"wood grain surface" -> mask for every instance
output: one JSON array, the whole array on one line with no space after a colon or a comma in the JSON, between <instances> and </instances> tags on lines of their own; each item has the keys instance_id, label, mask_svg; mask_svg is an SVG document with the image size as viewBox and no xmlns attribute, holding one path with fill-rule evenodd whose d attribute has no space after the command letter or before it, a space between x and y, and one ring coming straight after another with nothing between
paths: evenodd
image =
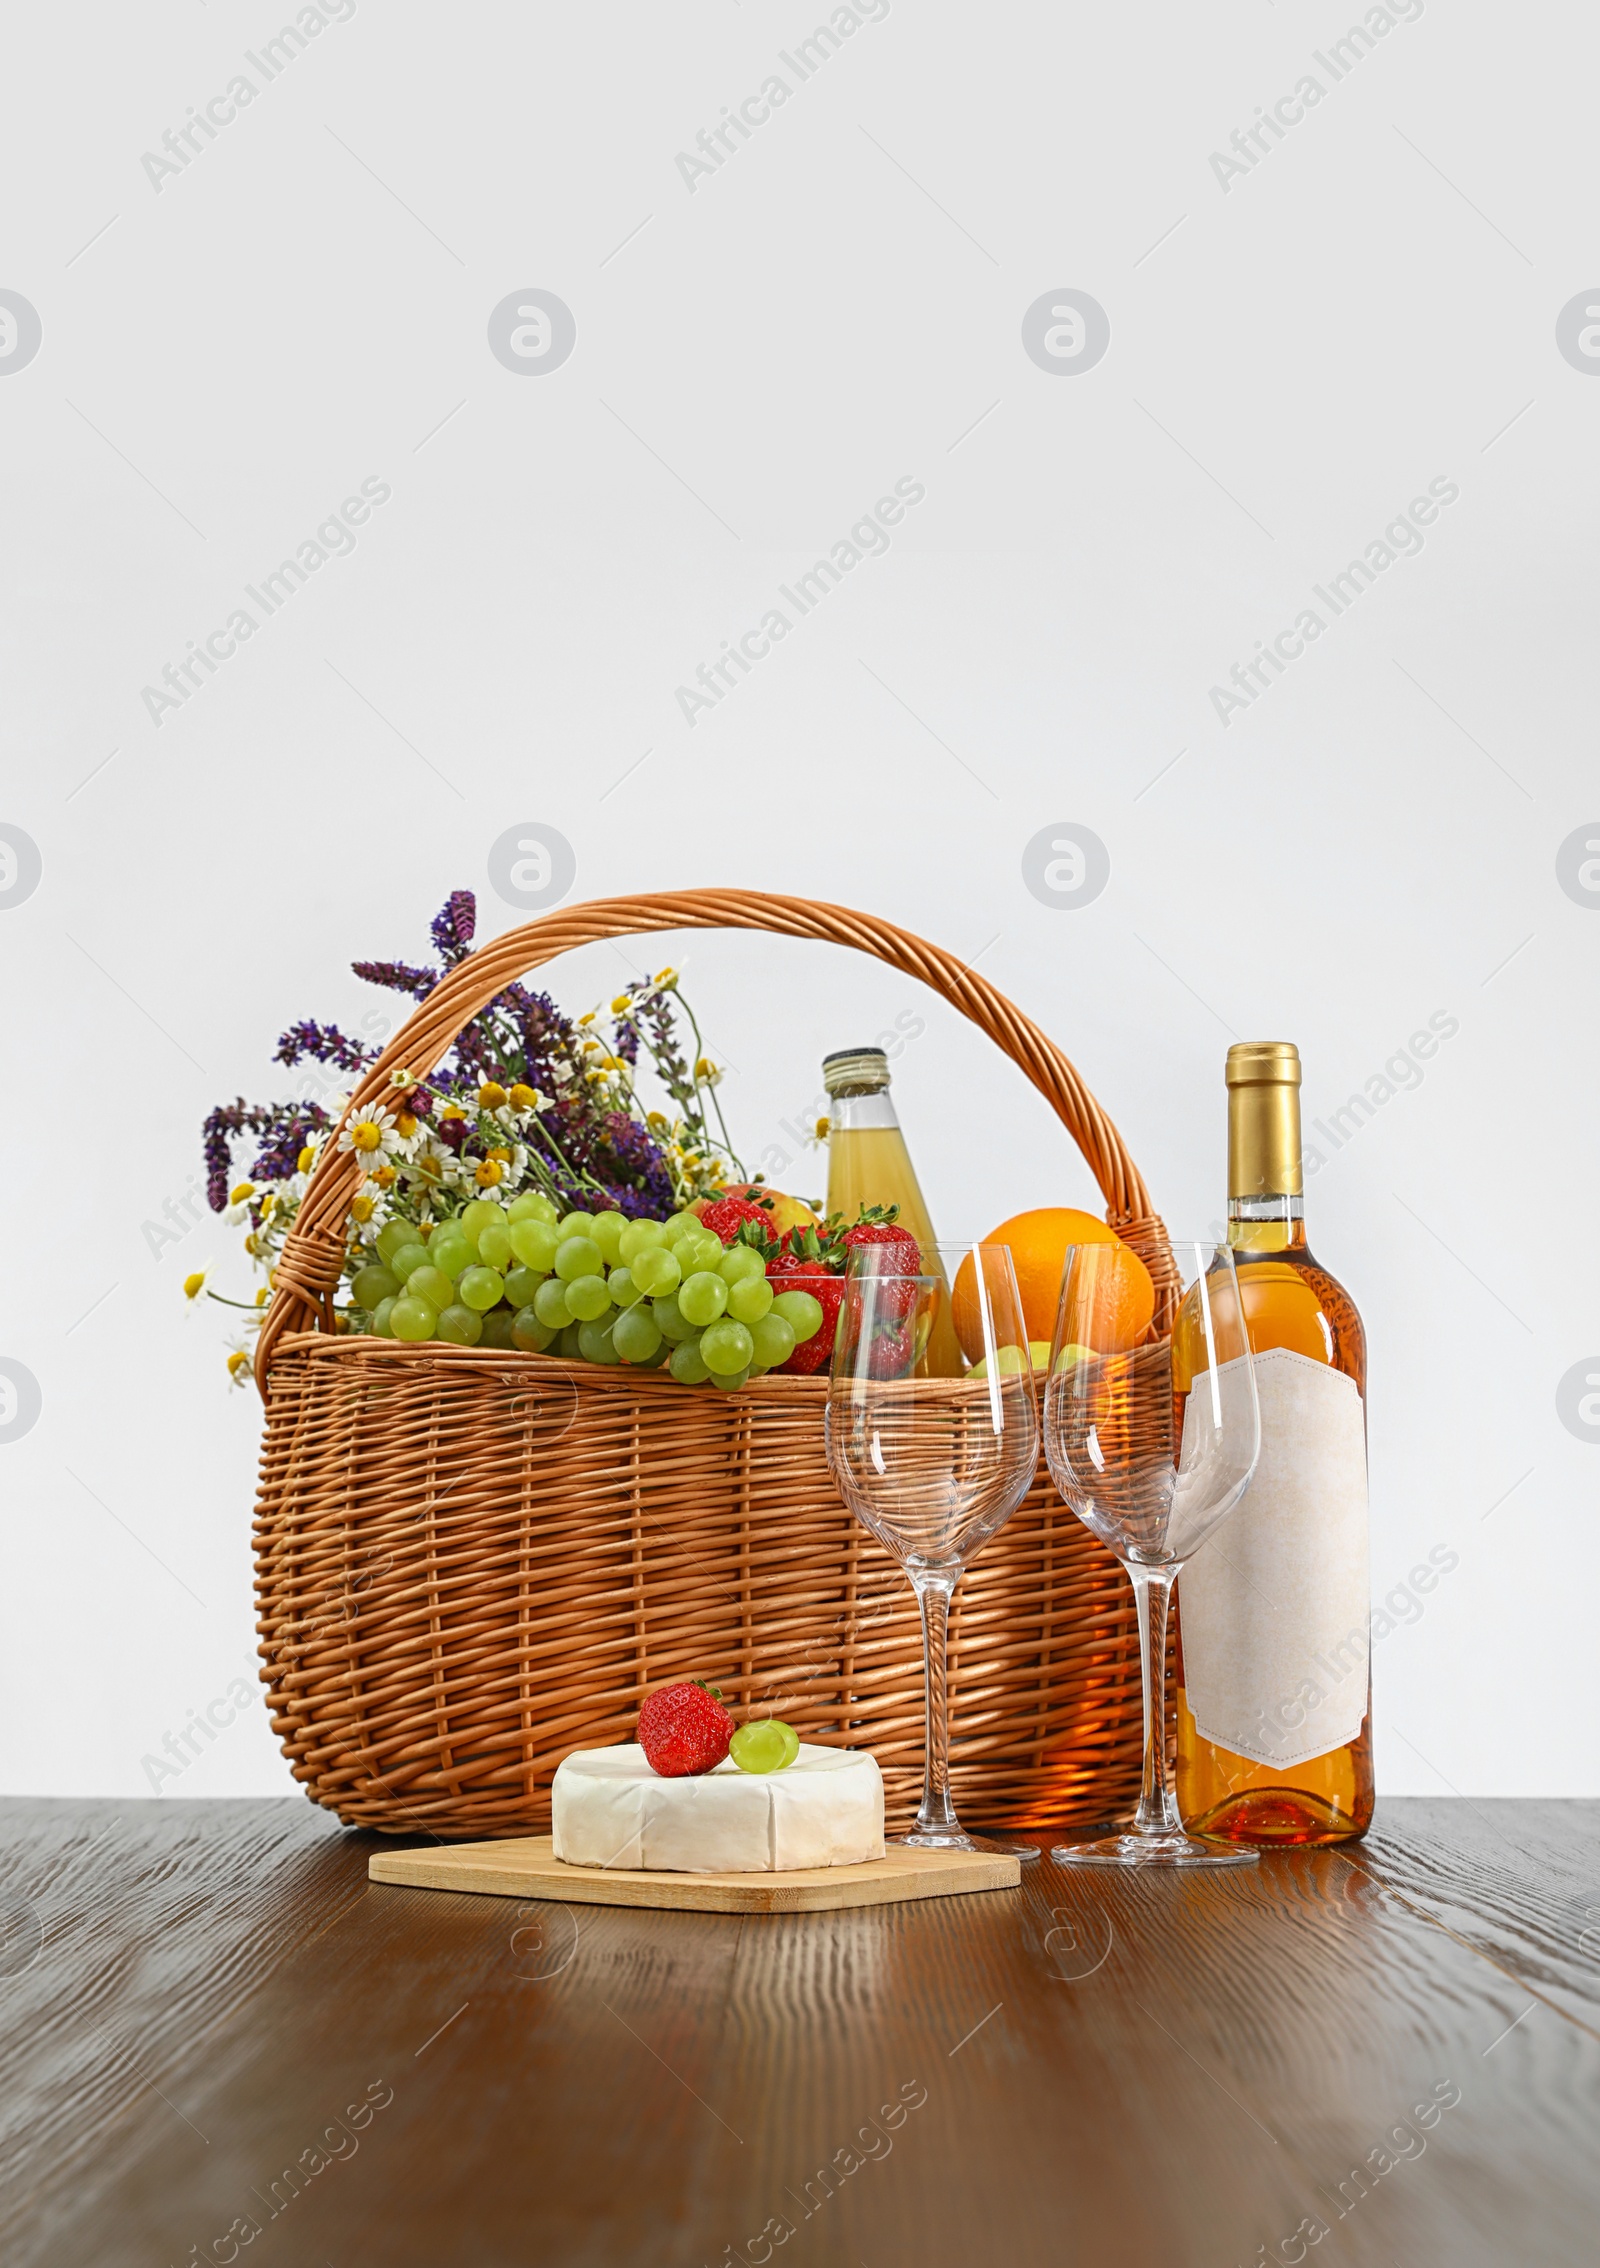
<instances>
[{"instance_id":1,"label":"wood grain surface","mask_svg":"<svg viewBox=\"0 0 1600 2268\"><path fill-rule=\"evenodd\" d=\"M1020 1863L1016 1857L977 1853L891 1848L885 1858L859 1864L775 1872L689 1873L569 1865L555 1858L551 1836L376 1852L369 1859L368 1876L373 1883L470 1893L660 1910L754 1913L821 1912L1018 1887Z\"/></svg>"},{"instance_id":2,"label":"wood grain surface","mask_svg":"<svg viewBox=\"0 0 1600 2268\"><path fill-rule=\"evenodd\" d=\"M1593 2138L1600 2083L1600 1804L1391 1801L1367 1843L1208 1878L1092 1879L1041 1863L1014 1890L840 1913L745 1915L632 1911L368 1885L367 1860L380 1843L298 1803L17 1803L6 1805L0 1864L0 2008L7 2082L0 2108L0 2219L6 2268L132 2268L235 2258L268 2268L659 2268L776 2260L809 2268L1146 2263L1198 2268L1301 2258L1393 2268L1567 2268L1595 2257L1600 2184Z\"/></svg>"}]
</instances>

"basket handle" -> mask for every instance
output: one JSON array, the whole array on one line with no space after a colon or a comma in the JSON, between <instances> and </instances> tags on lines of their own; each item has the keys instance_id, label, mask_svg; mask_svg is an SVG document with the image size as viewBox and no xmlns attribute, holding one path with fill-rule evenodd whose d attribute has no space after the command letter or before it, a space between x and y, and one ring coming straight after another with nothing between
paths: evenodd
<instances>
[{"instance_id":1,"label":"basket handle","mask_svg":"<svg viewBox=\"0 0 1600 2268\"><path fill-rule=\"evenodd\" d=\"M360 1079L346 1116L380 1101L389 1093L389 1074L403 1065L423 1081L435 1070L466 1024L521 975L581 946L622 936L666 930L724 928L756 930L854 947L929 986L976 1024L1027 1075L1073 1136L1106 1201L1108 1223L1138 1250L1157 1278L1159 1322L1170 1304L1172 1269L1165 1228L1150 1211L1148 1191L1119 1134L1063 1052L993 986L951 954L889 922L829 903L741 890L717 890L654 894L594 901L549 912L475 949L442 979ZM332 1326L332 1298L347 1251L348 1215L358 1180L355 1157L327 1143L277 1263L275 1293L258 1341L255 1372L264 1399L274 1346L285 1331Z\"/></svg>"}]
</instances>

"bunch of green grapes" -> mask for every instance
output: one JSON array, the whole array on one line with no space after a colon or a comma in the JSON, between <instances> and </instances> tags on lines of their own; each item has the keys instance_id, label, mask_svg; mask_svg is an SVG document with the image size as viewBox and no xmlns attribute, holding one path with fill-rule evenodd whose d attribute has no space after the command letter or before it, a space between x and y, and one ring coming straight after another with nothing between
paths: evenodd
<instances>
[{"instance_id":1,"label":"bunch of green grapes","mask_svg":"<svg viewBox=\"0 0 1600 2268\"><path fill-rule=\"evenodd\" d=\"M506 1207L478 1198L424 1239L412 1223L391 1220L377 1236L374 1259L358 1270L350 1289L377 1336L543 1352L641 1368L667 1367L677 1381L732 1390L782 1363L823 1325L823 1306L803 1290L773 1292L760 1254L745 1244L727 1247L690 1212L663 1221L629 1220L619 1212L559 1214L549 1197L528 1192Z\"/></svg>"}]
</instances>

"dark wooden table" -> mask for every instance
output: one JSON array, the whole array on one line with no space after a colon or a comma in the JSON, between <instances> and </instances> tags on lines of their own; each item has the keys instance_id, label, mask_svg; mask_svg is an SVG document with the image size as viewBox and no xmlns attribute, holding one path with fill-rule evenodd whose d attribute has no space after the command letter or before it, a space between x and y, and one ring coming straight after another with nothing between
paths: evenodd
<instances>
[{"instance_id":1,"label":"dark wooden table","mask_svg":"<svg viewBox=\"0 0 1600 2268\"><path fill-rule=\"evenodd\" d=\"M240 2259L254 2268L696 2268L700 2263L846 2268L992 2262L1220 2268L1261 2261L1571 2268L1600 2258L1600 1802L1394 1801L1367 1842L1343 1852L1274 1857L1246 1875L1129 1880L1034 1868L1019 1892L822 1916L743 1918L544 1905L368 1886L370 1839L290 1802L12 1802L2 1807L0 1998L4 2036L0 2202L5 2268L136 2268Z\"/></svg>"}]
</instances>

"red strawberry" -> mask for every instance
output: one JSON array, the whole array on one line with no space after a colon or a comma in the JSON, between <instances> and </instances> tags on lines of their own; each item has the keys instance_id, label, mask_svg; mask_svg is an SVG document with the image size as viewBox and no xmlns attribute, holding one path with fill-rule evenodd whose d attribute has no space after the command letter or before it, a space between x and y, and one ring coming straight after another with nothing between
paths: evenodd
<instances>
[{"instance_id":1,"label":"red strawberry","mask_svg":"<svg viewBox=\"0 0 1600 2268\"><path fill-rule=\"evenodd\" d=\"M727 1757L735 1723L716 1692L699 1681L685 1681L662 1687L647 1697L639 1713L638 1736L652 1770L664 1777L696 1776L709 1772Z\"/></svg>"},{"instance_id":2,"label":"red strawberry","mask_svg":"<svg viewBox=\"0 0 1600 2268\"><path fill-rule=\"evenodd\" d=\"M812 1338L797 1345L789 1358L775 1370L774 1375L812 1375L827 1368L832 1356L837 1320L846 1287L844 1276L803 1258L784 1257L769 1262L767 1274L776 1291L805 1291L817 1299L823 1310L822 1324Z\"/></svg>"},{"instance_id":3,"label":"red strawberry","mask_svg":"<svg viewBox=\"0 0 1600 2268\"><path fill-rule=\"evenodd\" d=\"M757 1224L767 1236L772 1230L772 1208L739 1197L724 1196L698 1205L699 1217L703 1225L717 1235L724 1245L730 1245L738 1239L741 1228L747 1223Z\"/></svg>"},{"instance_id":4,"label":"red strawberry","mask_svg":"<svg viewBox=\"0 0 1600 2268\"><path fill-rule=\"evenodd\" d=\"M890 1222L869 1220L847 1229L841 1239L847 1251L873 1255L862 1260L857 1264L864 1272L914 1275L922 1272L922 1257L920 1243L909 1231Z\"/></svg>"}]
</instances>

